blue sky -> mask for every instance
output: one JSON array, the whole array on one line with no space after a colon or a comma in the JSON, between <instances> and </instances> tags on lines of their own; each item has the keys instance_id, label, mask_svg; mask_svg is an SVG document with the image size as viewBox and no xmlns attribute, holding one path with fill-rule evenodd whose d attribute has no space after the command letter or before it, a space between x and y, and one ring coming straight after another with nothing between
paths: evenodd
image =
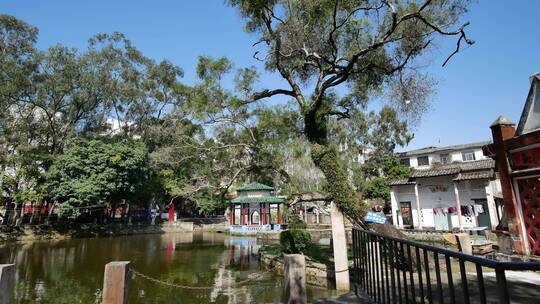
<instances>
[{"instance_id":1,"label":"blue sky","mask_svg":"<svg viewBox=\"0 0 540 304\"><path fill-rule=\"evenodd\" d=\"M432 101L433 108L424 118L415 133L415 137L406 150L427 146L459 144L490 139L489 125L500 115L504 115L517 123L529 88L529 76L540 71L540 20L537 15L540 10L540 1L530 0L485 0L474 3L463 20L472 22L468 29L468 36L477 43L460 53L445 67L441 67L442 62L455 46L455 42L450 40L444 41L433 55L432 66L428 69L438 81L437 92ZM119 31L124 33L144 54L157 60L167 58L184 69L186 83L193 83L195 76L195 67L198 55L227 56L238 66L260 65L252 58L254 37L245 33L242 28L243 22L235 11L219 0L184 1L162 0L147 1L131 0L96 0L92 1L52 0L0 0L0 12L10 14L38 27L40 31L38 47L45 48L58 43L84 50L88 38L97 33ZM278 86L283 81L272 75L265 75L262 79L266 87Z\"/></svg>"}]
</instances>

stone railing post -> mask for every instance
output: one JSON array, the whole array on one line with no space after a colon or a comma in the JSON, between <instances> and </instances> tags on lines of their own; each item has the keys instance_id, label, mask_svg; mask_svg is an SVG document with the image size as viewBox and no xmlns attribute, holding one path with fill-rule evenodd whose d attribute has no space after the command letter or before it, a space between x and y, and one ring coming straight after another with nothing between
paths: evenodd
<instances>
[{"instance_id":1,"label":"stone railing post","mask_svg":"<svg viewBox=\"0 0 540 304\"><path fill-rule=\"evenodd\" d=\"M131 265L129 261L117 261L115 262L111 262L105 265L104 281L103 286L103 291L102 304L128 304L128 290L130 275L130 267Z\"/></svg>"},{"instance_id":2,"label":"stone railing post","mask_svg":"<svg viewBox=\"0 0 540 304\"><path fill-rule=\"evenodd\" d=\"M12 299L14 287L15 265L13 264L4 264L0 266L0 304L12 304Z\"/></svg>"},{"instance_id":3,"label":"stone railing post","mask_svg":"<svg viewBox=\"0 0 540 304\"><path fill-rule=\"evenodd\" d=\"M284 255L284 264L285 286L285 304L306 304L307 302L306 282L305 265L305 256L298 254Z\"/></svg>"}]
</instances>

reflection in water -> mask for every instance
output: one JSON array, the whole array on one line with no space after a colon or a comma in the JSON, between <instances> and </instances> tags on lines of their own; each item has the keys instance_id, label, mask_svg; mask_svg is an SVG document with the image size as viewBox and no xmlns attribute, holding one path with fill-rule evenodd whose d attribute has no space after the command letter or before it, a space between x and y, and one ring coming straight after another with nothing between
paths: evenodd
<instances>
[{"instance_id":1,"label":"reflection in water","mask_svg":"<svg viewBox=\"0 0 540 304\"><path fill-rule=\"evenodd\" d=\"M0 247L0 263L16 263L17 267L16 277L17 287L16 293L17 303L93 303L97 291L102 288L104 264L116 260L130 260L135 269L154 278L184 285L199 286L213 286L212 290L197 290L175 289L159 285L135 276L130 285L129 303L204 303L208 302L221 303L279 303L283 296L283 286L282 277L268 272L258 279L239 286L233 283L247 279L261 272L258 259L259 246L255 238L243 237L234 237L217 233L179 233L177 234L150 235L40 242L24 244L10 244ZM325 297L329 295L327 290L315 289L308 291L308 297Z\"/></svg>"}]
</instances>

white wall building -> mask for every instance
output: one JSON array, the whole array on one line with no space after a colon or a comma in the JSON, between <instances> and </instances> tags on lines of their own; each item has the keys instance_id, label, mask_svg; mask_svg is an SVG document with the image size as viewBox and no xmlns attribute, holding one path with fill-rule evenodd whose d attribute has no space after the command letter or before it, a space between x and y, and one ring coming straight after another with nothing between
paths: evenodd
<instances>
[{"instance_id":1,"label":"white wall building","mask_svg":"<svg viewBox=\"0 0 540 304\"><path fill-rule=\"evenodd\" d=\"M490 230L495 228L499 223L501 212L496 203L496 197L500 197L500 184L494 173L494 161L483 156L482 147L490 142L477 143L445 147L431 147L400 153L401 163L413 167L413 172L409 178L390 182L393 224L400 228L430 229L441 230L464 229L478 227L485 227Z\"/></svg>"}]
</instances>

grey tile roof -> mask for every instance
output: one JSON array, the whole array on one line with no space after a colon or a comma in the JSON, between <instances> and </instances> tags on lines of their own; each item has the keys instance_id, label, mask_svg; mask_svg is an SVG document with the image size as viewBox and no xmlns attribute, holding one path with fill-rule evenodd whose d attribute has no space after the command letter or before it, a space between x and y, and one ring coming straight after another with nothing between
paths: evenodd
<instances>
[{"instance_id":1,"label":"grey tile roof","mask_svg":"<svg viewBox=\"0 0 540 304\"><path fill-rule=\"evenodd\" d=\"M469 171L487 169L491 169L495 168L495 160L488 158L489 159L485 159L474 161L464 162L458 163L463 171Z\"/></svg>"},{"instance_id":2,"label":"grey tile roof","mask_svg":"<svg viewBox=\"0 0 540 304\"><path fill-rule=\"evenodd\" d=\"M399 153L397 154L401 157L405 157L431 153L440 152L446 152L460 150L465 150L475 148L482 148L482 146L492 143L489 141L480 142L465 144L457 145L441 147L436 147L432 146Z\"/></svg>"},{"instance_id":3,"label":"grey tile roof","mask_svg":"<svg viewBox=\"0 0 540 304\"><path fill-rule=\"evenodd\" d=\"M387 185L391 186L406 185L414 185L415 183L414 181L410 181L410 180L406 178L404 179L392 180L387 183Z\"/></svg>"},{"instance_id":4,"label":"grey tile roof","mask_svg":"<svg viewBox=\"0 0 540 304\"><path fill-rule=\"evenodd\" d=\"M456 181L468 180L485 179L490 179L494 176L494 172L490 170L485 170L487 171L480 171L466 172L460 173L457 177L452 180Z\"/></svg>"},{"instance_id":5,"label":"grey tile roof","mask_svg":"<svg viewBox=\"0 0 540 304\"><path fill-rule=\"evenodd\" d=\"M418 170L414 170L411 175L412 178L429 177L441 176L450 175L456 174L460 172L460 170L459 166L445 166L440 168L436 167L428 169Z\"/></svg>"},{"instance_id":6,"label":"grey tile roof","mask_svg":"<svg viewBox=\"0 0 540 304\"><path fill-rule=\"evenodd\" d=\"M411 176L407 179L397 180L388 182L388 186L407 185L414 184L416 178L424 178L442 176L457 175L454 180L458 181L460 180L483 179L490 179L494 177L493 170L495 167L495 161L492 159L485 159L476 161L460 162L443 165L435 165L428 169L424 169L420 170L416 169L412 172Z\"/></svg>"},{"instance_id":7,"label":"grey tile roof","mask_svg":"<svg viewBox=\"0 0 540 304\"><path fill-rule=\"evenodd\" d=\"M435 165L428 169L415 169L411 175L412 178L427 177L441 176L450 175L456 174L461 172L481 170L492 169L495 165L495 161L491 159L485 159L481 160L464 162L460 162L443 165Z\"/></svg>"}]
</instances>

